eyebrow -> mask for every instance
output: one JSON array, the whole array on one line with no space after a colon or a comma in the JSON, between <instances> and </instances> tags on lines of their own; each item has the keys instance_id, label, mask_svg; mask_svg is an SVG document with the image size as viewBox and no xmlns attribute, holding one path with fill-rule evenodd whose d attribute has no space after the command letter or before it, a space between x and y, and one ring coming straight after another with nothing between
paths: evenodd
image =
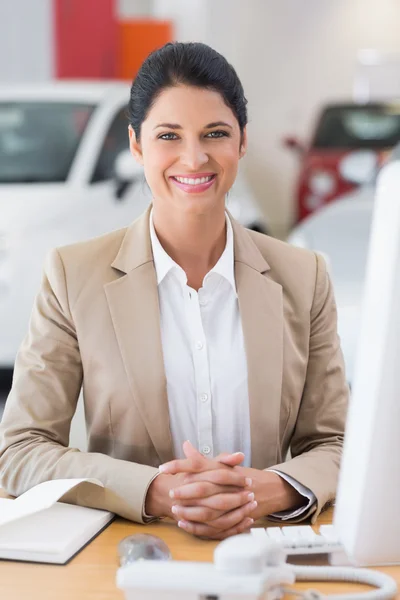
<instances>
[{"instance_id":1,"label":"eyebrow","mask_svg":"<svg viewBox=\"0 0 400 600\"><path fill-rule=\"evenodd\" d=\"M182 129L182 126L178 124L174 123L160 123L153 129L156 129L162 127L172 129ZM217 122L210 123L204 127L206 128L204 129L210 129L219 126L224 126L228 127L232 129L232 126L225 122L221 121L217 121Z\"/></svg>"}]
</instances>

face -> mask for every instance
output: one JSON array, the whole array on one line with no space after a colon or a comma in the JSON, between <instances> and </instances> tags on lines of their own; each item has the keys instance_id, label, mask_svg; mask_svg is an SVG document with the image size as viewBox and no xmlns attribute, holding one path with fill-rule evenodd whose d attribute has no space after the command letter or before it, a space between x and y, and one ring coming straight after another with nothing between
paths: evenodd
<instances>
[{"instance_id":1,"label":"face","mask_svg":"<svg viewBox=\"0 0 400 600\"><path fill-rule=\"evenodd\" d=\"M154 206L199 214L220 209L225 206L225 196L233 184L237 173L239 159L244 155L246 148L246 131L241 139L239 124L232 110L226 105L218 92L183 85L165 89L158 97L142 125L140 143L136 139L133 131L130 127L130 145L133 156L144 168L146 179L153 194Z\"/></svg>"}]
</instances>

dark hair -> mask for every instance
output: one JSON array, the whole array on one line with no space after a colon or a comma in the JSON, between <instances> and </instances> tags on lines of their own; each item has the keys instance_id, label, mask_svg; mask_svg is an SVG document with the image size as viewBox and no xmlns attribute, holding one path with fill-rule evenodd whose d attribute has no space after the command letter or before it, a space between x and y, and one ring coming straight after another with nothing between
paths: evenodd
<instances>
[{"instance_id":1,"label":"dark hair","mask_svg":"<svg viewBox=\"0 0 400 600\"><path fill-rule=\"evenodd\" d=\"M226 105L231 108L237 119L242 134L247 122L247 104L242 85L234 69L223 56L210 47L202 43L190 43L175 42L168 43L159 49L154 51L146 58L132 84L128 112L129 121L139 142L141 126L158 96L164 89L181 84L213 90L220 93Z\"/></svg>"}]
</instances>

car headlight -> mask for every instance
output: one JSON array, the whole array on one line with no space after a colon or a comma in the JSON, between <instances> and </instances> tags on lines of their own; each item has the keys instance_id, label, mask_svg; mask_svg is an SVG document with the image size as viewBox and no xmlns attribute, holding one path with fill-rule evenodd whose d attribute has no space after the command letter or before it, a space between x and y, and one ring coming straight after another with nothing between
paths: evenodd
<instances>
[{"instance_id":1,"label":"car headlight","mask_svg":"<svg viewBox=\"0 0 400 600\"><path fill-rule=\"evenodd\" d=\"M312 193L318 196L327 196L331 194L335 191L336 185L336 181L334 176L329 171L313 171L309 178L309 187Z\"/></svg>"},{"instance_id":2,"label":"car headlight","mask_svg":"<svg viewBox=\"0 0 400 600\"><path fill-rule=\"evenodd\" d=\"M371 182L376 171L378 162L377 156L375 152L371 150L361 150L359 151L353 151L344 157L339 164L339 172L342 178L345 180L355 184L360 185Z\"/></svg>"}]
</instances>

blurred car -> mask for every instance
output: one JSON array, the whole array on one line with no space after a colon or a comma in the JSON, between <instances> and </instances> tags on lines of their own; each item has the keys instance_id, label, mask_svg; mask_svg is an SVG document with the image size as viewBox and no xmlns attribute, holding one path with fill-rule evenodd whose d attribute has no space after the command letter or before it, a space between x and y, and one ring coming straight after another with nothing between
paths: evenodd
<instances>
[{"instance_id":1,"label":"blurred car","mask_svg":"<svg viewBox=\"0 0 400 600\"><path fill-rule=\"evenodd\" d=\"M304 147L298 139L291 137L285 139L286 146L297 151L302 158L295 199L297 223L320 208L362 184L367 183L385 160L389 151L400 141L400 103L382 103L358 104L353 103L328 105L321 111L308 148Z\"/></svg>"},{"instance_id":2,"label":"blurred car","mask_svg":"<svg viewBox=\"0 0 400 600\"><path fill-rule=\"evenodd\" d=\"M146 209L151 199L150 192L144 181L142 169L136 165L128 150L126 106L129 95L129 85L121 82L55 82L50 84L0 88L0 369L12 368L17 349L26 331L34 297L39 287L44 260L47 253L53 247L80 241L128 225ZM245 226L266 233L267 225L244 177L240 173L228 199L228 207L234 216Z\"/></svg>"},{"instance_id":3,"label":"blurred car","mask_svg":"<svg viewBox=\"0 0 400 600\"><path fill-rule=\"evenodd\" d=\"M345 361L347 378L350 384L353 377L354 363L360 324L360 311L365 275L374 200L375 186L371 184L362 187L342 197L338 201L324 207L300 223L289 235L288 242L297 246L315 250L324 256L332 280L338 311L338 329Z\"/></svg>"},{"instance_id":4,"label":"blurred car","mask_svg":"<svg viewBox=\"0 0 400 600\"><path fill-rule=\"evenodd\" d=\"M335 202L320 209L293 229L288 238L288 242L297 246L315 250L324 256L332 280L338 311L338 329L345 360L347 377L350 385L353 379L354 365L360 328L361 309L366 272L369 244L373 215L377 175L376 171L374 178L367 184L350 193L344 195ZM400 142L387 157L387 162L400 161Z\"/></svg>"}]
</instances>

